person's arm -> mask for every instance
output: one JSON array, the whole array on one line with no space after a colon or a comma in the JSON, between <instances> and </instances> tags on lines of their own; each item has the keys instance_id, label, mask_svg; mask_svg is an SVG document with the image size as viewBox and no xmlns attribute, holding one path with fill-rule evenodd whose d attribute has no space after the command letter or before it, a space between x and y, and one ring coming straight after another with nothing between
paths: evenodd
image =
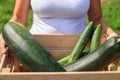
<instances>
[{"instance_id":1,"label":"person's arm","mask_svg":"<svg viewBox=\"0 0 120 80\"><path fill-rule=\"evenodd\" d=\"M11 17L10 22L13 21L11 22L16 22L21 24L24 25L26 24L29 11L30 7L30 0L16 0L15 6L12 18ZM5 43L5 42L2 37L2 34L0 34L0 61L2 57L2 55L6 53L8 49Z\"/></svg>"},{"instance_id":2,"label":"person's arm","mask_svg":"<svg viewBox=\"0 0 120 80\"><path fill-rule=\"evenodd\" d=\"M100 24L98 23L102 24L103 27L102 34L106 34L109 36L107 37L112 36L110 35L114 33L111 28L107 25L103 18L102 14L101 5L101 0L90 0L90 7L88 13L88 17L89 21L94 21L95 25Z\"/></svg>"},{"instance_id":3,"label":"person's arm","mask_svg":"<svg viewBox=\"0 0 120 80\"><path fill-rule=\"evenodd\" d=\"M28 15L30 8L30 0L16 0L15 6L12 18L11 17L10 21L17 22L23 25L25 25L27 21Z\"/></svg>"}]
</instances>

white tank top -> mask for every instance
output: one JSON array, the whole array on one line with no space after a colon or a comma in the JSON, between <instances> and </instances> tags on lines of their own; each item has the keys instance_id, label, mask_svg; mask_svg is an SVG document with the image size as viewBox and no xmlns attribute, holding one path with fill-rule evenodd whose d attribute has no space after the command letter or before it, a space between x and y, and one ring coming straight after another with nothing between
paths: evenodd
<instances>
[{"instance_id":1,"label":"white tank top","mask_svg":"<svg viewBox=\"0 0 120 80\"><path fill-rule=\"evenodd\" d=\"M31 33L34 34L47 34L54 33L71 34L78 34L82 33L85 28L86 24L86 15L89 8L90 2L90 0L31 0L31 5L33 12L33 24L31 29L30 30Z\"/></svg>"}]
</instances>

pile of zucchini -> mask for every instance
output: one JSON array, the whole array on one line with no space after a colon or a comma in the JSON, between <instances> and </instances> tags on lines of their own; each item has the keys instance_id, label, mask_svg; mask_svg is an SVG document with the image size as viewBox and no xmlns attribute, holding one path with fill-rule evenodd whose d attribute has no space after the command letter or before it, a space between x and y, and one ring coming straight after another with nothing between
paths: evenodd
<instances>
[{"instance_id":1,"label":"pile of zucchini","mask_svg":"<svg viewBox=\"0 0 120 80\"><path fill-rule=\"evenodd\" d=\"M53 58L45 48L33 37L25 27L16 23L12 22L8 22L4 27L2 30L2 35L8 47L13 53L16 57L29 71L36 72L58 72L75 71L96 71L104 69L107 65L111 63L116 57L120 56L120 37L115 37L111 38L105 42L101 45L99 45L100 41L101 33L102 29L102 25L100 25L100 24L95 27L94 28L94 23L91 21L86 28L78 40L78 41L75 46L70 55L67 56L57 61ZM91 42L90 46L90 50L84 56L84 50L88 42L89 41Z\"/></svg>"}]
</instances>

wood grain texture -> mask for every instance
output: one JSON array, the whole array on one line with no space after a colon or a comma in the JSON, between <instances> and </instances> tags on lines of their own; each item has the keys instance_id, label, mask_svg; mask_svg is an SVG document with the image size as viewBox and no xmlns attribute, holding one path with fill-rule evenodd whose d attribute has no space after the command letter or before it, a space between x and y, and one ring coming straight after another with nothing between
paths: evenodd
<instances>
[{"instance_id":1,"label":"wood grain texture","mask_svg":"<svg viewBox=\"0 0 120 80\"><path fill-rule=\"evenodd\" d=\"M26 73L1 73L0 76L0 80L120 80L120 72L114 71L116 72L106 72L108 71L104 72L105 71L101 72L97 71L98 72L45 72L31 73L32 72Z\"/></svg>"},{"instance_id":2,"label":"wood grain texture","mask_svg":"<svg viewBox=\"0 0 120 80\"><path fill-rule=\"evenodd\" d=\"M69 48L73 48L79 37L79 35L34 35L34 36L44 47L49 48L67 48L65 47Z\"/></svg>"}]
</instances>

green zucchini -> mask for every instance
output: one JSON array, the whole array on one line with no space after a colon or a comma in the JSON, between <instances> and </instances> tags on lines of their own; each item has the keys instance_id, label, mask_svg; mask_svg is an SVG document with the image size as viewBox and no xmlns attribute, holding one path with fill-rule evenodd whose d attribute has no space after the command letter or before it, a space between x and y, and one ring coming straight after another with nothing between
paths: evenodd
<instances>
[{"instance_id":1,"label":"green zucchini","mask_svg":"<svg viewBox=\"0 0 120 80\"><path fill-rule=\"evenodd\" d=\"M79 58L82 53L82 52L86 46L92 35L93 31L94 24L92 20L87 26L78 40L75 46L70 55L70 58L68 59L68 63L71 63L75 61Z\"/></svg>"},{"instance_id":2,"label":"green zucchini","mask_svg":"<svg viewBox=\"0 0 120 80\"><path fill-rule=\"evenodd\" d=\"M98 48L100 43L101 34L102 30L102 25L100 24L98 24L95 29L93 34L92 37L90 44L90 52L91 52Z\"/></svg>"},{"instance_id":3,"label":"green zucchini","mask_svg":"<svg viewBox=\"0 0 120 80\"><path fill-rule=\"evenodd\" d=\"M120 57L120 37L114 37L112 38L111 38L106 41L101 45L94 51L79 59L77 61L66 66L63 67L67 70L65 71L71 71L69 72L74 71L97 71L102 70L115 59L118 57Z\"/></svg>"},{"instance_id":4,"label":"green zucchini","mask_svg":"<svg viewBox=\"0 0 120 80\"><path fill-rule=\"evenodd\" d=\"M4 27L2 31L2 35L7 44L8 47L13 53L22 64L27 68L28 68L29 71L36 72L60 72L64 71L65 73L65 69L55 60L43 46L29 33L29 31L24 28L24 26L18 24L13 22L8 22Z\"/></svg>"}]
</instances>

